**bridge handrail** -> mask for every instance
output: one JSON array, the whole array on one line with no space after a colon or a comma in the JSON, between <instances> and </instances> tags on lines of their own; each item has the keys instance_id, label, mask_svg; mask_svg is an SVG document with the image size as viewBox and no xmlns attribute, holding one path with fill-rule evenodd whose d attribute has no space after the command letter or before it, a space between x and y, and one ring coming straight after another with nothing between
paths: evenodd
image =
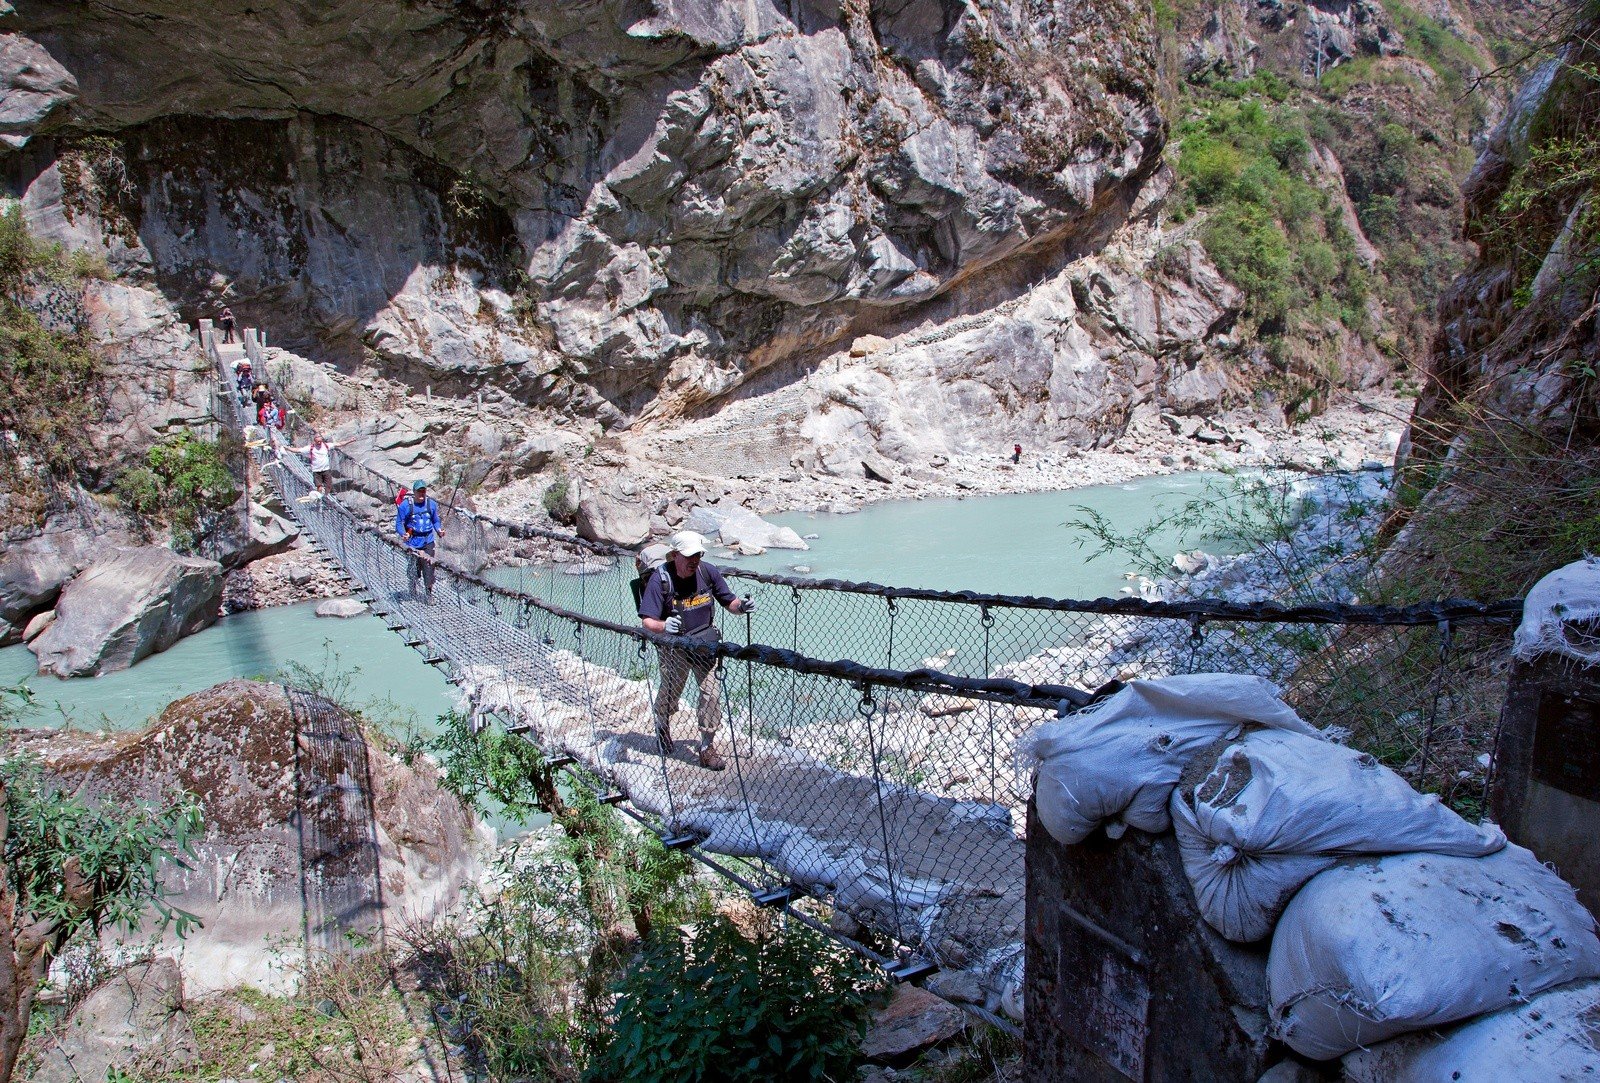
<instances>
[{"instance_id":1,"label":"bridge handrail","mask_svg":"<svg viewBox=\"0 0 1600 1083\"><path fill-rule=\"evenodd\" d=\"M724 577L803 591L820 591L972 606L982 609L1005 609L1247 623L1337 624L1375 626L1484 625L1510 628L1520 620L1524 601L1518 597L1482 601L1454 598L1403 606L1348 603L1285 604L1268 600L1243 602L1214 599L1155 601L1138 598L1077 599L895 586L866 581L789 576L724 566ZM632 560L638 550L519 520L508 519L460 506L451 495L439 502L450 514L496 527L519 539L540 539L618 559ZM342 473L360 472L384 487L398 483L337 448L334 458ZM259 341L253 329L243 332L247 351ZM290 410L290 423L300 425L299 415ZM221 360L211 349L220 371ZM264 369L256 379L265 379Z\"/></svg>"},{"instance_id":2,"label":"bridge handrail","mask_svg":"<svg viewBox=\"0 0 1600 1083\"><path fill-rule=\"evenodd\" d=\"M1328 603L1288 605L1272 601L1239 602L1216 599L1153 601L1137 598L1074 599L892 586L867 581L787 576L723 566L723 576L800 590L817 590L868 595L897 600L917 600L1011 609L1265 623L1351 624L1389 626L1426 626L1444 622L1513 626L1521 617L1523 599L1511 598L1482 602L1466 599L1448 599L1405 606ZM506 530L512 537L544 539L621 559L633 559L636 550L518 521L508 520L451 506L453 513Z\"/></svg>"},{"instance_id":3,"label":"bridge handrail","mask_svg":"<svg viewBox=\"0 0 1600 1083\"><path fill-rule=\"evenodd\" d=\"M624 624L561 607L526 592L503 586L459 567L439 562L442 571L480 590L584 626L659 645L691 650L739 661L755 661L807 674L838 678L856 684L868 684L1000 702L1061 712L1088 704L1093 696L1084 690L1064 685L1032 684L1001 678L968 678L927 668L905 671L868 666L845 659L828 661L770 645L722 640L713 645L696 643L683 637L654 633L637 624ZM402 554L407 550L392 534L356 517L349 509L335 501L328 505L349 520L354 531L369 534Z\"/></svg>"}]
</instances>

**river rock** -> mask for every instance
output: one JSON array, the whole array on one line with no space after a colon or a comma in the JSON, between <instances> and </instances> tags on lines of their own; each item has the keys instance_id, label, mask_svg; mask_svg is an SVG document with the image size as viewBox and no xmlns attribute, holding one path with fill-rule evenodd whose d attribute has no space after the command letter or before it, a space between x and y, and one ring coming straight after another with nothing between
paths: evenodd
<instances>
[{"instance_id":1,"label":"river rock","mask_svg":"<svg viewBox=\"0 0 1600 1083\"><path fill-rule=\"evenodd\" d=\"M600 574L609 570L614 566L614 562L598 557L593 557L564 565L561 570L563 575L574 576L586 576Z\"/></svg>"},{"instance_id":2,"label":"river rock","mask_svg":"<svg viewBox=\"0 0 1600 1083\"><path fill-rule=\"evenodd\" d=\"M39 659L39 672L64 677L94 675L128 668L146 656L167 649L180 638L212 623L218 616L222 590L222 568L217 562L178 554L162 547L123 548L91 565L64 588L56 606L57 620L29 647Z\"/></svg>"},{"instance_id":3,"label":"river rock","mask_svg":"<svg viewBox=\"0 0 1600 1083\"><path fill-rule=\"evenodd\" d=\"M326 600L318 604L315 611L317 617L347 619L363 615L367 612L367 606L355 598L336 598Z\"/></svg>"},{"instance_id":4,"label":"river rock","mask_svg":"<svg viewBox=\"0 0 1600 1083\"><path fill-rule=\"evenodd\" d=\"M18 642L30 617L52 605L64 584L98 556L114 548L113 540L126 526L112 521L85 497L83 504L49 518L40 532L29 536L8 538L0 548L0 646Z\"/></svg>"},{"instance_id":5,"label":"river rock","mask_svg":"<svg viewBox=\"0 0 1600 1083\"><path fill-rule=\"evenodd\" d=\"M164 864L161 875L172 905L195 914L204 923L180 941L168 931L156 936L152 949L178 960L189 995L243 985L280 993L292 991L296 978L280 961L283 943L302 943L308 924L318 950L347 947L345 932L363 932L441 916L459 901L463 888L481 876L479 831L469 811L438 787L438 770L423 757L408 764L367 738L359 721L330 704L318 710L312 698L292 709L282 685L233 679L171 703L146 730L96 734L73 731L20 731L49 774L93 800L162 801L173 791L193 792L204 810L205 830L187 867ZM149 921L126 939L140 943L159 931ZM108 951L119 932L111 928L102 937Z\"/></svg>"},{"instance_id":6,"label":"river rock","mask_svg":"<svg viewBox=\"0 0 1600 1083\"><path fill-rule=\"evenodd\" d=\"M730 504L719 508L700 506L690 512L685 522L685 528L719 540L730 548L742 546L764 549L782 549L807 550L810 546L791 528L776 526L762 519L754 513L740 506Z\"/></svg>"},{"instance_id":7,"label":"river rock","mask_svg":"<svg viewBox=\"0 0 1600 1083\"><path fill-rule=\"evenodd\" d=\"M966 1015L960 1008L923 989L910 985L896 986L891 1002L876 1014L860 1048L863 1056L870 1060L890 1064L902 1064L914 1059L918 1053L955 1037L966 1028Z\"/></svg>"},{"instance_id":8,"label":"river rock","mask_svg":"<svg viewBox=\"0 0 1600 1083\"><path fill-rule=\"evenodd\" d=\"M159 1052L168 1071L194 1063L200 1049L184 1005L184 982L177 962L165 957L130 966L107 979L78 1004L55 1032L53 1041L38 1043L39 1061L30 1078L33 1083L79 1083L127 1077L113 1074L113 1069L124 1069L143 1054Z\"/></svg>"},{"instance_id":9,"label":"river rock","mask_svg":"<svg viewBox=\"0 0 1600 1083\"><path fill-rule=\"evenodd\" d=\"M973 700L942 694L931 694L923 697L917 705L921 713L930 718L941 718L976 710L978 705Z\"/></svg>"},{"instance_id":10,"label":"river rock","mask_svg":"<svg viewBox=\"0 0 1600 1083\"><path fill-rule=\"evenodd\" d=\"M650 536L650 517L647 508L636 501L626 501L612 496L596 493L584 497L578 504L576 526L578 535L589 540L629 547L633 547L644 543Z\"/></svg>"},{"instance_id":11,"label":"river rock","mask_svg":"<svg viewBox=\"0 0 1600 1083\"><path fill-rule=\"evenodd\" d=\"M22 634L23 643L30 643L45 631L56 620L56 614L54 610L48 610L33 617L28 623Z\"/></svg>"}]
</instances>

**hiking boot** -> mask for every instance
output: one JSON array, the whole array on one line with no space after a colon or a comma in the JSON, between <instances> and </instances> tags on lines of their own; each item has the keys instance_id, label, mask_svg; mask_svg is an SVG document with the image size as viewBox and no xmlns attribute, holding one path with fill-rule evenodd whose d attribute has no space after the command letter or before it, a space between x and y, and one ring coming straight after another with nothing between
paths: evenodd
<instances>
[{"instance_id":1,"label":"hiking boot","mask_svg":"<svg viewBox=\"0 0 1600 1083\"><path fill-rule=\"evenodd\" d=\"M657 727L656 734L660 747L663 754L670 755L675 751L675 744L668 730L664 727Z\"/></svg>"},{"instance_id":2,"label":"hiking boot","mask_svg":"<svg viewBox=\"0 0 1600 1083\"><path fill-rule=\"evenodd\" d=\"M699 751L698 758L700 766L710 771L720 771L725 769L726 763L722 756L712 747L706 746Z\"/></svg>"}]
</instances>

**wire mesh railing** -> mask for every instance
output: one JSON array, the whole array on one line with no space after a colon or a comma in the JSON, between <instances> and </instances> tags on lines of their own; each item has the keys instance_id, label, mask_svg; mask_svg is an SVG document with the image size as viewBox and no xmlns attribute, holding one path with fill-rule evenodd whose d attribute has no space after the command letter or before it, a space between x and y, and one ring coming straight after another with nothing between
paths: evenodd
<instances>
[{"instance_id":1,"label":"wire mesh railing","mask_svg":"<svg viewBox=\"0 0 1600 1083\"><path fill-rule=\"evenodd\" d=\"M448 667L477 720L496 720L540 745L556 761L581 765L580 783L746 884L762 900L783 903L801 893L821 896L897 948L898 957L975 970L1000 983L1015 965L1023 915L1022 823L1032 772L1013 752L1023 733L1088 701L1087 690L1134 678L1203 671L1255 674L1275 680L1308 722L1346 727L1368 748L1386 743L1415 780L1456 796L1482 784L1483 719L1497 714L1513 604L1454 603L1409 609L1058 600L922 591L731 572L759 601L753 616L722 616L723 642L691 659L714 678L702 687L717 703L709 718L676 702L664 703L678 747L664 750L654 720L663 666L690 662L684 642L641 629L627 587L631 553L544 528L447 508L446 540L477 563L444 559L427 566L393 537L390 480L339 456L340 493L319 499L306 461L255 440L256 460L327 555L362 585L374 610L430 663ZM608 573L565 575L554 567L478 570L517 540L540 540L578 559L567 570L608 562ZM690 751L698 720L727 759L726 771L705 770ZM246 423L238 398L224 395L238 425ZM428 566L436 576L430 596L418 579Z\"/></svg>"}]
</instances>

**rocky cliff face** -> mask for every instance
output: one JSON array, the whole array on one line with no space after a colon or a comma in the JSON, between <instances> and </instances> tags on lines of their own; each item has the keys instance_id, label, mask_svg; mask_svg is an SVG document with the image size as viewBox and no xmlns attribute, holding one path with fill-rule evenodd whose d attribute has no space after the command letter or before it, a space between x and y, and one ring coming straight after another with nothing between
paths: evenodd
<instances>
[{"instance_id":1,"label":"rocky cliff face","mask_svg":"<svg viewBox=\"0 0 1600 1083\"><path fill-rule=\"evenodd\" d=\"M1594 83L1600 28L1592 9L1571 8L1555 25L1557 39L1525 81L1464 185L1466 229L1481 251L1440 305L1428 384L1414 416L1404 456L1411 487L1389 563L1392 579L1403 589L1488 594L1527 590L1542 574L1600 549L1600 500L1593 482L1600 459L1600 418L1594 394L1596 359L1600 354L1600 135L1600 92Z\"/></svg>"},{"instance_id":2,"label":"rocky cliff face","mask_svg":"<svg viewBox=\"0 0 1600 1083\"><path fill-rule=\"evenodd\" d=\"M269 3L226 17L206 5L159 0L131 5L26 3L11 24L77 80L61 86L71 103L39 118L55 135L12 172L34 207L62 189L120 267L146 267L188 314L225 295L247 321L283 329L284 339L357 361L363 350L418 377L461 387L491 382L529 403L580 401L606 419L677 411L721 392L779 358L840 337L854 324L927 301L964 277L1030 250L1098 244L1157 164L1163 142L1148 20L1133 3L966 6L952 2L638 3Z\"/></svg>"},{"instance_id":3,"label":"rocky cliff face","mask_svg":"<svg viewBox=\"0 0 1600 1083\"><path fill-rule=\"evenodd\" d=\"M342 934L434 917L448 910L479 873L477 828L470 813L438 790L436 770L424 760L408 766L363 735L360 721L334 709L330 720L307 713L307 699L291 699L277 686L236 679L173 702L146 731L99 735L70 731L12 730L11 741L38 754L48 772L94 799L161 802L178 790L197 795L206 819L206 834L185 866L167 866L164 878L171 904L201 918L204 924L181 941L167 933L152 944L157 954L176 956L191 993L246 984L271 990L295 979L274 961L286 944L340 949ZM329 759L333 745L355 749L346 760Z\"/></svg>"}]
</instances>

